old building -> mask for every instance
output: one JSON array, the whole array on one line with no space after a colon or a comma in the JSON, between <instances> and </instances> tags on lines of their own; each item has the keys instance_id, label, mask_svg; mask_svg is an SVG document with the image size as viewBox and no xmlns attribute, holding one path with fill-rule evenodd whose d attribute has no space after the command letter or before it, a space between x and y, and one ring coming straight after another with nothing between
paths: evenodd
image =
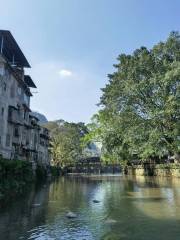
<instances>
[{"instance_id":1,"label":"old building","mask_svg":"<svg viewBox=\"0 0 180 240\"><path fill-rule=\"evenodd\" d=\"M33 163L33 167L39 164L46 166L50 165L48 148L49 144L49 134L47 129L45 129L38 124L38 119L31 114L30 103L30 99L32 95L31 88L37 88L29 75L25 75L24 69L31 67L15 40L9 31L0 30L0 154L3 158L10 159L20 159L30 161Z\"/></svg>"}]
</instances>

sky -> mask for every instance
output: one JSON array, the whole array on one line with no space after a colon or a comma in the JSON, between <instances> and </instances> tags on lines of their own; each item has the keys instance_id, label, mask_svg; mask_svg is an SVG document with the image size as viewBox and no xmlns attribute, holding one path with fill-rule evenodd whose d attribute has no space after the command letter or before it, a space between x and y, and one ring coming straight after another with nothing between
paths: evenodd
<instances>
[{"instance_id":1,"label":"sky","mask_svg":"<svg viewBox=\"0 0 180 240\"><path fill-rule=\"evenodd\" d=\"M98 104L101 94L101 90L108 82L107 74L114 72L113 64L117 63L116 57L122 53L131 53L137 48L144 46L150 48L155 44L166 39L169 34L172 30L180 31L180 0L31 0L27 1L23 0L0 0L1 11L0 12L0 29L10 30L31 65L31 69L26 69L26 73L30 74L38 88L32 90L34 96L31 98L31 109L44 114L50 120L62 119L72 122L89 122L93 114L98 111L97 102Z\"/></svg>"}]
</instances>

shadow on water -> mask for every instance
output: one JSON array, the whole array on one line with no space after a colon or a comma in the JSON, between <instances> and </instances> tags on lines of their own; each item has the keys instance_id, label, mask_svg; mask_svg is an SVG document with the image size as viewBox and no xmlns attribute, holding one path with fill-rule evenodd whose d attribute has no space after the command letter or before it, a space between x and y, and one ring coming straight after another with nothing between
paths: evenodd
<instances>
[{"instance_id":1,"label":"shadow on water","mask_svg":"<svg viewBox=\"0 0 180 240\"><path fill-rule=\"evenodd\" d=\"M53 183L48 183L30 192L20 199L16 200L12 198L12 203L8 208L0 210L0 239L10 240L25 239L39 239L43 240L50 239L70 240L74 239L81 240L118 240L122 239L137 240L145 239L150 240L154 239L173 240L179 239L180 233L180 180L152 178L116 177L107 176L107 177L72 177L61 178ZM67 211L74 211L77 215L77 219L67 219L65 215ZM100 203L93 203L94 199L100 200Z\"/></svg>"},{"instance_id":2,"label":"shadow on water","mask_svg":"<svg viewBox=\"0 0 180 240\"><path fill-rule=\"evenodd\" d=\"M0 239L7 239L5 240L14 239L19 239L20 236L37 225L45 223L46 209L44 206L46 206L48 202L49 184L45 185L38 185L33 187L29 193L26 193L19 198L12 198L10 202L8 199L8 206L4 203L3 205L4 207L0 209ZM35 204L39 203L39 207L35 207L34 203Z\"/></svg>"}]
</instances>

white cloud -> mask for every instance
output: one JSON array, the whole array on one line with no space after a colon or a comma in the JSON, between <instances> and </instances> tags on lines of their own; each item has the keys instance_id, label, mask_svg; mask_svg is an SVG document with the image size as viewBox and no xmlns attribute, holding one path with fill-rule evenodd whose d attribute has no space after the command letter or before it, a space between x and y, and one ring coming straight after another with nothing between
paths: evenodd
<instances>
[{"instance_id":1,"label":"white cloud","mask_svg":"<svg viewBox=\"0 0 180 240\"><path fill-rule=\"evenodd\" d=\"M62 69L58 72L60 76L64 77L68 77L72 76L72 72L70 70L64 69Z\"/></svg>"}]
</instances>

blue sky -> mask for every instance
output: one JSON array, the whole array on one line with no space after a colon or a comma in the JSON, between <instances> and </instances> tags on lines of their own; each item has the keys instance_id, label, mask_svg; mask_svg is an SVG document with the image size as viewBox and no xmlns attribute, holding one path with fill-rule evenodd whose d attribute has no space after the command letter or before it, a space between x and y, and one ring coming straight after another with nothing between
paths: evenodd
<instances>
[{"instance_id":1,"label":"blue sky","mask_svg":"<svg viewBox=\"0 0 180 240\"><path fill-rule=\"evenodd\" d=\"M49 120L62 119L76 122L80 121L89 122L91 117L97 110L96 104L98 103L101 93L100 88L104 87L108 80L106 75L114 71L112 66L116 61L117 56L121 53L130 53L137 48L143 45L149 48L161 40L165 40L171 30L180 30L180 0L31 0L27 1L23 0L0 0L1 9L0 18L0 29L7 29L11 31L30 63L32 68L26 72L30 73L38 88L31 101L31 108L45 114Z\"/></svg>"}]
</instances>

